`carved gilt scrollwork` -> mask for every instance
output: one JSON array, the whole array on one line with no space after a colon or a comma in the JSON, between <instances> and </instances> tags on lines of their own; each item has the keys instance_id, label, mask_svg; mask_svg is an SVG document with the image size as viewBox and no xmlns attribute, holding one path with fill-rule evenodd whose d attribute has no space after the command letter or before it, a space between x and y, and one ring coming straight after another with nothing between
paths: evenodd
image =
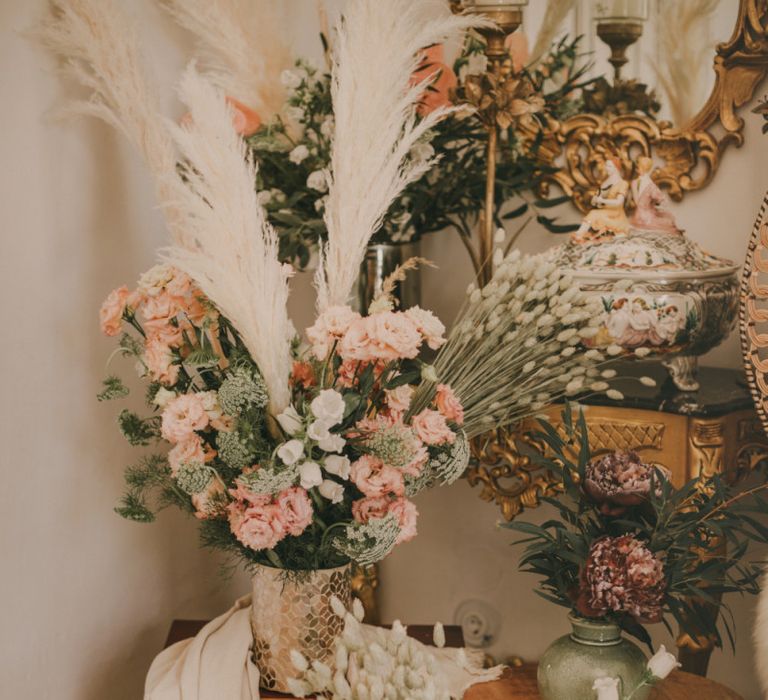
<instances>
[{"instance_id":1,"label":"carved gilt scrollwork","mask_svg":"<svg viewBox=\"0 0 768 700\"><path fill-rule=\"evenodd\" d=\"M652 173L653 180L668 191L671 198L679 202L687 192L700 189L710 182L718 168L723 153L729 145L742 145L744 121L736 111L751 99L758 85L768 70L768 0L740 0L736 26L730 41L718 45L714 63L716 77L713 92L704 106L688 125L681 127L640 114L606 117L589 114L578 114L559 123L553 121L545 128L538 154L546 164L558 169L544 180L539 194L547 197L553 185L562 189L581 211L587 211L602 177L602 164L606 154L616 154L621 159L625 177L634 177L633 162L640 155L654 155L661 163Z\"/></svg>"}]
</instances>

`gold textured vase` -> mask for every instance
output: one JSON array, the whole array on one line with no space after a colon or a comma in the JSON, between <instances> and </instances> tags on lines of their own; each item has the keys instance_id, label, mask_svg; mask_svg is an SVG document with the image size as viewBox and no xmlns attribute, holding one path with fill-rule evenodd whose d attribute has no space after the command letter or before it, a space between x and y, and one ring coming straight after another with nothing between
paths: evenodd
<instances>
[{"instance_id":1,"label":"gold textured vase","mask_svg":"<svg viewBox=\"0 0 768 700\"><path fill-rule=\"evenodd\" d=\"M351 601L351 564L342 567L312 571L294 572L259 565L254 571L251 616L251 626L254 638L253 659L260 672L260 684L262 688L287 693L287 679L298 676L290 658L291 649L299 650L310 662L317 660L328 663L332 658L334 641L343 629L343 621L331 610L331 599L335 594L347 608Z\"/></svg>"}]
</instances>

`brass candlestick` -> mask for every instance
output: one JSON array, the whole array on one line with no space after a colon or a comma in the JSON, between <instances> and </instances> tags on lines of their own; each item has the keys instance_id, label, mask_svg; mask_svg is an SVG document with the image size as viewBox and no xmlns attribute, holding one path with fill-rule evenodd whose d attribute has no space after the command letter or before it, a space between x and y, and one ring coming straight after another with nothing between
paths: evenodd
<instances>
[{"instance_id":1,"label":"brass candlestick","mask_svg":"<svg viewBox=\"0 0 768 700\"><path fill-rule=\"evenodd\" d=\"M643 32L643 26L641 22L627 21L600 21L597 25L597 34L601 40L609 46L611 50L609 61L614 68L614 81L619 82L622 67L629 61L626 55L627 49L640 38Z\"/></svg>"}]
</instances>

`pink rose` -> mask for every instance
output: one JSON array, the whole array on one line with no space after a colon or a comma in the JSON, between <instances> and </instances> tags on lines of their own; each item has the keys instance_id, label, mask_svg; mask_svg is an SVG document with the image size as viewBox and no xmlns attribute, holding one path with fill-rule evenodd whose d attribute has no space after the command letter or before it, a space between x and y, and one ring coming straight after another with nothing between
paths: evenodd
<instances>
[{"instance_id":1,"label":"pink rose","mask_svg":"<svg viewBox=\"0 0 768 700\"><path fill-rule=\"evenodd\" d=\"M278 511L278 515L287 533L294 536L301 535L312 522L313 511L311 502L305 490L297 486L283 491L276 497L276 504Z\"/></svg>"},{"instance_id":2,"label":"pink rose","mask_svg":"<svg viewBox=\"0 0 768 700\"><path fill-rule=\"evenodd\" d=\"M456 437L447 424L446 419L440 412L429 409L425 409L414 417L412 421L412 426L419 438L425 443L429 445L435 445L454 442Z\"/></svg>"},{"instance_id":3,"label":"pink rose","mask_svg":"<svg viewBox=\"0 0 768 700\"><path fill-rule=\"evenodd\" d=\"M438 384L435 399L438 410L446 419L454 422L459 425L462 425L464 421L464 411L462 405L449 385L445 384Z\"/></svg>"},{"instance_id":4,"label":"pink rose","mask_svg":"<svg viewBox=\"0 0 768 700\"><path fill-rule=\"evenodd\" d=\"M169 346L159 338L151 337L146 342L143 360L146 365L152 379L166 385L172 385L176 383L180 369L179 365L174 363L174 357Z\"/></svg>"},{"instance_id":5,"label":"pink rose","mask_svg":"<svg viewBox=\"0 0 768 700\"><path fill-rule=\"evenodd\" d=\"M247 507L238 501L228 504L228 518L231 530L238 540L244 545L256 551L273 548L286 534L284 527L279 517L278 507L273 505Z\"/></svg>"},{"instance_id":6,"label":"pink rose","mask_svg":"<svg viewBox=\"0 0 768 700\"><path fill-rule=\"evenodd\" d=\"M417 357L422 338L414 323L404 313L385 311L361 318L352 323L339 346L339 354L345 359L354 359L366 361L375 360L394 360L404 358L413 358Z\"/></svg>"},{"instance_id":7,"label":"pink rose","mask_svg":"<svg viewBox=\"0 0 768 700\"><path fill-rule=\"evenodd\" d=\"M404 494L404 481L402 473L397 469L385 464L379 459L370 455L364 455L352 464L350 475L350 479L364 495L371 497L381 496L392 493L398 496Z\"/></svg>"},{"instance_id":8,"label":"pink rose","mask_svg":"<svg viewBox=\"0 0 768 700\"><path fill-rule=\"evenodd\" d=\"M120 332L122 325L122 316L127 304L128 299L130 294L126 286L121 286L110 293L102 305L99 314L101 331L108 336L115 336Z\"/></svg>"},{"instance_id":9,"label":"pink rose","mask_svg":"<svg viewBox=\"0 0 768 700\"><path fill-rule=\"evenodd\" d=\"M172 475L175 477L180 467L184 464L198 463L203 464L207 461L201 438L195 434L192 435L177 443L168 453L168 460Z\"/></svg>"},{"instance_id":10,"label":"pink rose","mask_svg":"<svg viewBox=\"0 0 768 700\"><path fill-rule=\"evenodd\" d=\"M405 314L414 324L422 335L430 348L437 351L446 341L444 337L445 327L443 323L430 311L422 309L417 305L408 309Z\"/></svg>"},{"instance_id":11,"label":"pink rose","mask_svg":"<svg viewBox=\"0 0 768 700\"><path fill-rule=\"evenodd\" d=\"M172 297L180 302L186 298L191 292L193 283L191 278L185 273L177 269L173 268L173 276L165 285L165 289Z\"/></svg>"},{"instance_id":12,"label":"pink rose","mask_svg":"<svg viewBox=\"0 0 768 700\"><path fill-rule=\"evenodd\" d=\"M179 311L179 307L175 299L164 290L158 294L148 297L142 307L142 314L145 320L144 323L145 328L151 333L154 329L161 329L170 324L171 319L175 317Z\"/></svg>"},{"instance_id":13,"label":"pink rose","mask_svg":"<svg viewBox=\"0 0 768 700\"><path fill-rule=\"evenodd\" d=\"M325 359L330 351L334 343L343 337L352 323L361 318L359 313L353 311L350 307L337 305L330 307L320 314L313 325L306 330L307 337L312 345L312 353L319 359Z\"/></svg>"},{"instance_id":14,"label":"pink rose","mask_svg":"<svg viewBox=\"0 0 768 700\"><path fill-rule=\"evenodd\" d=\"M150 340L157 340L167 346L177 348L183 346L184 340L182 329L168 322L167 324L147 327L147 338Z\"/></svg>"},{"instance_id":15,"label":"pink rose","mask_svg":"<svg viewBox=\"0 0 768 700\"><path fill-rule=\"evenodd\" d=\"M192 495L191 500L196 510L195 517L199 519L206 519L217 516L221 512L221 508L225 501L226 489L224 485L218 477L214 477L211 481L207 488L203 492Z\"/></svg>"},{"instance_id":16,"label":"pink rose","mask_svg":"<svg viewBox=\"0 0 768 700\"><path fill-rule=\"evenodd\" d=\"M399 414L405 413L409 409L414 389L411 385L402 385L392 390L385 391L387 406L393 411Z\"/></svg>"},{"instance_id":17,"label":"pink rose","mask_svg":"<svg viewBox=\"0 0 768 700\"><path fill-rule=\"evenodd\" d=\"M391 502L388 508L388 512L393 514L397 517L400 528L400 533L395 543L398 544L412 540L417 535L416 521L417 523L418 512L416 506L410 501L404 498L400 498Z\"/></svg>"},{"instance_id":18,"label":"pink rose","mask_svg":"<svg viewBox=\"0 0 768 700\"><path fill-rule=\"evenodd\" d=\"M169 401L162 414L162 423L161 432L163 437L170 442L177 443L192 436L195 431L204 429L209 424L209 419L202 401L198 394L183 394Z\"/></svg>"},{"instance_id":19,"label":"pink rose","mask_svg":"<svg viewBox=\"0 0 768 700\"><path fill-rule=\"evenodd\" d=\"M373 518L382 518L387 515L390 502L390 499L386 497L368 497L356 501L352 503L352 512L354 520L364 524Z\"/></svg>"},{"instance_id":20,"label":"pink rose","mask_svg":"<svg viewBox=\"0 0 768 700\"><path fill-rule=\"evenodd\" d=\"M429 452L425 445L416 439L418 445L414 450L413 456L411 460L406 466L402 468L402 472L411 476L418 476L429 459Z\"/></svg>"}]
</instances>

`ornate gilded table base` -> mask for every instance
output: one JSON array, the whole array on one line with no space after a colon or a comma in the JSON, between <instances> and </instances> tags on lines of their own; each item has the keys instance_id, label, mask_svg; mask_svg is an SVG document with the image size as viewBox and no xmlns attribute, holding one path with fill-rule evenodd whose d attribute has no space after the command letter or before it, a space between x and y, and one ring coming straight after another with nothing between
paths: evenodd
<instances>
[{"instance_id":1,"label":"ornate gilded table base","mask_svg":"<svg viewBox=\"0 0 768 700\"><path fill-rule=\"evenodd\" d=\"M668 382L655 389L623 389L626 399L618 404L598 397L583 404L592 453L597 456L616 450L636 450L648 461L664 466L671 472L673 484L679 487L692 478L720 473L732 474L734 481L752 471L761 461L768 460L768 441L753 407L742 372L704 368L701 375L702 389L696 393L679 393ZM514 433L503 431L476 440L473 446L474 459L466 475L471 486L481 485L481 499L497 504L506 520L511 521L525 509L538 506L542 496L555 495L559 490L559 480L555 474L532 463L528 457L520 454L516 444L533 425L526 425ZM695 641L686 635L678 637L679 655L686 669L704 676L713 647L706 639ZM562 406L553 406L542 412L555 427L559 426ZM655 374L656 368L647 365L639 370L630 368L620 374L634 373Z\"/></svg>"}]
</instances>

